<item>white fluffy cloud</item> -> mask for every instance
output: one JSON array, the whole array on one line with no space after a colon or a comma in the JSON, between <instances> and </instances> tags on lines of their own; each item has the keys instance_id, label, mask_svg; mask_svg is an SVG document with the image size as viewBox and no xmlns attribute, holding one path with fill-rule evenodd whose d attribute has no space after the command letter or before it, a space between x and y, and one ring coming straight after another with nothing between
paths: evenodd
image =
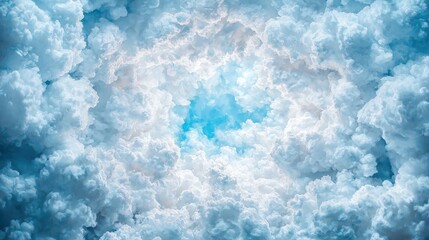
<instances>
[{"instance_id":1,"label":"white fluffy cloud","mask_svg":"<svg viewBox=\"0 0 429 240\"><path fill-rule=\"evenodd\" d=\"M344 0L312 1L248 1L226 0L188 1L75 1L55 1L8 0L0 2L0 226L0 239L373 239L426 239L429 235L429 154L429 65L428 46L429 15L427 1Z\"/></svg>"}]
</instances>

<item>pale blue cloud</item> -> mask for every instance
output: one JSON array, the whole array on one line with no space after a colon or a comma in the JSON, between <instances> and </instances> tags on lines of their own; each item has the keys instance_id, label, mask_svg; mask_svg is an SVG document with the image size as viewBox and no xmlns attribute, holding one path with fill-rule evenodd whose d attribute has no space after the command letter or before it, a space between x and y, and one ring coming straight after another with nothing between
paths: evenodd
<instances>
[{"instance_id":1,"label":"pale blue cloud","mask_svg":"<svg viewBox=\"0 0 429 240\"><path fill-rule=\"evenodd\" d=\"M428 1L346 0L267 1L209 0L200 1L114 0L5 0L0 6L0 239L307 239L427 239L429 235L429 166L428 162L429 112Z\"/></svg>"}]
</instances>

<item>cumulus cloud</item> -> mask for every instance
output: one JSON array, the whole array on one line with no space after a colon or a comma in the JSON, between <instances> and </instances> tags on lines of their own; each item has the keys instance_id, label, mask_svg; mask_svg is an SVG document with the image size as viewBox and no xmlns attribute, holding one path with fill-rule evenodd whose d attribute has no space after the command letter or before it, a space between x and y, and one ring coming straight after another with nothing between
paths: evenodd
<instances>
[{"instance_id":1,"label":"cumulus cloud","mask_svg":"<svg viewBox=\"0 0 429 240\"><path fill-rule=\"evenodd\" d=\"M426 239L429 235L429 70L428 41L429 19L428 2L421 0L393 1L380 0L260 1L219 0L187 1L135 0L59 1L5 0L0 5L0 239L373 239Z\"/></svg>"}]
</instances>

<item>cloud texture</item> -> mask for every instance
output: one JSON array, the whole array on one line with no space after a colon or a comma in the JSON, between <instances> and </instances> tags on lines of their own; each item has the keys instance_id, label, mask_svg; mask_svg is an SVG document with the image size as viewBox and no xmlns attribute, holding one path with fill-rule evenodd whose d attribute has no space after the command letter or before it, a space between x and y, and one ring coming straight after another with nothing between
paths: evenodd
<instances>
[{"instance_id":1,"label":"cloud texture","mask_svg":"<svg viewBox=\"0 0 429 240\"><path fill-rule=\"evenodd\" d=\"M429 239L429 12L427 0L292 0L248 1L232 0L174 1L152 0L4 0L0 7L0 239L288 239Z\"/></svg>"}]
</instances>

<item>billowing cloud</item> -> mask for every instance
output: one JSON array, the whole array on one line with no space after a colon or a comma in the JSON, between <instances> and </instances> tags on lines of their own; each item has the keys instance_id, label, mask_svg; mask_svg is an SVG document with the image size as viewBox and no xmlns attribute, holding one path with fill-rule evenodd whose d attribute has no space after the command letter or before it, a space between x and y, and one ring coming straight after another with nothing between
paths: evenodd
<instances>
[{"instance_id":1,"label":"billowing cloud","mask_svg":"<svg viewBox=\"0 0 429 240\"><path fill-rule=\"evenodd\" d=\"M192 1L132 0L64 0L4 0L0 5L0 239L348 239L427 239L429 235L429 22L428 0L393 1L381 0L260 1L216 0Z\"/></svg>"}]
</instances>

